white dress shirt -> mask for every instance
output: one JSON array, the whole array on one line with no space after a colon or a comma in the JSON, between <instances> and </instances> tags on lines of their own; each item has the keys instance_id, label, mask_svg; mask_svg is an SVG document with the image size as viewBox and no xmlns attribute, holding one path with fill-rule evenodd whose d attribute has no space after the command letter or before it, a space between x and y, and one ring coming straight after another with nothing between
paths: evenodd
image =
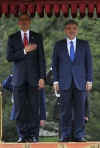
<instances>
[{"instance_id":1,"label":"white dress shirt","mask_svg":"<svg viewBox=\"0 0 100 148\"><path fill-rule=\"evenodd\" d=\"M65 39L67 40L67 43L68 53L70 57L70 46L71 46L70 42L72 41L73 42L74 50L74 54L76 51L76 37L72 40L68 39L70 38Z\"/></svg>"},{"instance_id":2,"label":"white dress shirt","mask_svg":"<svg viewBox=\"0 0 100 148\"><path fill-rule=\"evenodd\" d=\"M27 30L25 33L23 30L21 30L21 35L23 43L24 41L24 32L25 34L26 32L27 39L29 43L29 30Z\"/></svg>"}]
</instances>

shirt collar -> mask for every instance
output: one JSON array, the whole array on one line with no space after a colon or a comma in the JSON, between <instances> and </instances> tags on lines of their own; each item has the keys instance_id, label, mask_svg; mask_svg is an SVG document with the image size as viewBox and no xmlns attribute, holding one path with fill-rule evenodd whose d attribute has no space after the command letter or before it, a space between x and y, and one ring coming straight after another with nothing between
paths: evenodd
<instances>
[{"instance_id":1,"label":"shirt collar","mask_svg":"<svg viewBox=\"0 0 100 148\"><path fill-rule=\"evenodd\" d=\"M23 33L29 34L29 30L28 29L25 33L22 29L21 32L21 34L25 34Z\"/></svg>"},{"instance_id":2,"label":"shirt collar","mask_svg":"<svg viewBox=\"0 0 100 148\"><path fill-rule=\"evenodd\" d=\"M72 41L74 44L76 41L76 37L72 40L71 41L68 37L67 39L67 43L70 43Z\"/></svg>"}]
</instances>

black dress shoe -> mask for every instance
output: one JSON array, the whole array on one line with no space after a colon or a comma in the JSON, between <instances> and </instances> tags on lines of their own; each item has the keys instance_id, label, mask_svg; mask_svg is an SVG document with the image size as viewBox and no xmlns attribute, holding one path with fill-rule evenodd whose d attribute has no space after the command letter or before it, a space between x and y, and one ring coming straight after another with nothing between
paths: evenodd
<instances>
[{"instance_id":1,"label":"black dress shoe","mask_svg":"<svg viewBox=\"0 0 100 148\"><path fill-rule=\"evenodd\" d=\"M39 142L39 139L35 137L32 137L32 142Z\"/></svg>"},{"instance_id":2,"label":"black dress shoe","mask_svg":"<svg viewBox=\"0 0 100 148\"><path fill-rule=\"evenodd\" d=\"M88 141L84 138L79 138L81 139L76 139L73 141L78 142L86 142Z\"/></svg>"},{"instance_id":3,"label":"black dress shoe","mask_svg":"<svg viewBox=\"0 0 100 148\"><path fill-rule=\"evenodd\" d=\"M60 138L58 142L71 142L71 139L69 138L61 138L61 140Z\"/></svg>"},{"instance_id":4,"label":"black dress shoe","mask_svg":"<svg viewBox=\"0 0 100 148\"><path fill-rule=\"evenodd\" d=\"M24 143L28 141L24 138L20 137L19 138L17 142L18 143Z\"/></svg>"},{"instance_id":5,"label":"black dress shoe","mask_svg":"<svg viewBox=\"0 0 100 148\"><path fill-rule=\"evenodd\" d=\"M32 137L27 137L27 142L33 142Z\"/></svg>"}]
</instances>

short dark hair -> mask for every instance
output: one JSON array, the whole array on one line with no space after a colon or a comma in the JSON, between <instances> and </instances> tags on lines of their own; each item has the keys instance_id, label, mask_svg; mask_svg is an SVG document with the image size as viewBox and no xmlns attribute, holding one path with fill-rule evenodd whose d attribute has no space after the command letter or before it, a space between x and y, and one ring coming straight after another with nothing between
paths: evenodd
<instances>
[{"instance_id":1,"label":"short dark hair","mask_svg":"<svg viewBox=\"0 0 100 148\"><path fill-rule=\"evenodd\" d=\"M70 24L74 24L78 26L78 22L74 20L71 19L69 20L65 23L65 26Z\"/></svg>"},{"instance_id":2,"label":"short dark hair","mask_svg":"<svg viewBox=\"0 0 100 148\"><path fill-rule=\"evenodd\" d=\"M21 13L19 16L19 18L24 15L28 16L31 21L31 18L29 14L27 13Z\"/></svg>"}]
</instances>

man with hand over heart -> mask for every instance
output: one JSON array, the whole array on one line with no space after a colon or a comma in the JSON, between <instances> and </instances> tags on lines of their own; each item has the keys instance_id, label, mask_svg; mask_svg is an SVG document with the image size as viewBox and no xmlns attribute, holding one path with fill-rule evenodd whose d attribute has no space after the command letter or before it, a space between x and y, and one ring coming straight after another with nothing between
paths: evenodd
<instances>
[{"instance_id":1,"label":"man with hand over heart","mask_svg":"<svg viewBox=\"0 0 100 148\"><path fill-rule=\"evenodd\" d=\"M45 68L45 60L43 47L43 43L41 34L34 32L30 30L31 19L27 14L23 14L19 17L18 22L18 24L20 29L21 30L9 36L8 40L7 55L7 59L9 62L13 62L14 65L13 70L13 78L12 82L15 107L15 117L17 129L21 136L21 138L17 141L20 142L37 142L38 140L38 136L40 135L37 135L39 128L40 117L39 116L39 109L40 99L39 95L40 95L39 91L44 88L45 84L46 71Z\"/></svg>"}]
</instances>

